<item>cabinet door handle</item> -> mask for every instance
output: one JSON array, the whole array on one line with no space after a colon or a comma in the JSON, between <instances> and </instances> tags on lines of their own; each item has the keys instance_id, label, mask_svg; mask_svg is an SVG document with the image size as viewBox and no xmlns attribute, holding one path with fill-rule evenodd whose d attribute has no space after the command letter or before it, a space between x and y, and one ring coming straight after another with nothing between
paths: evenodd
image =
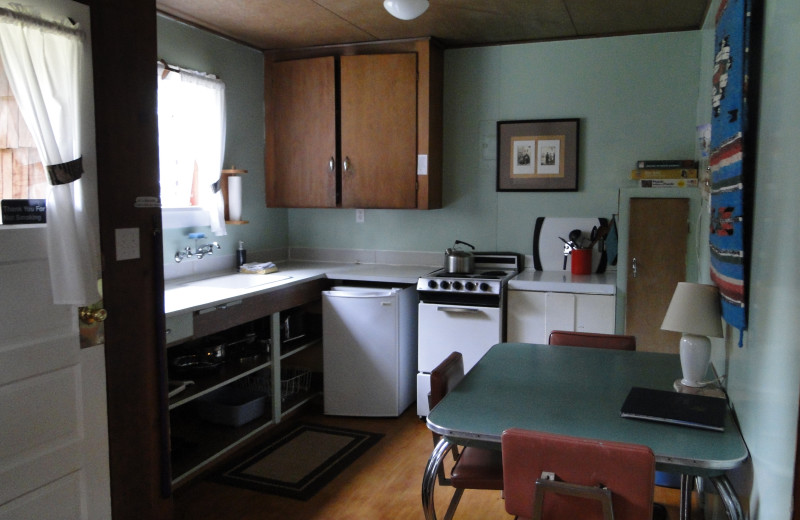
<instances>
[{"instance_id":1,"label":"cabinet door handle","mask_svg":"<svg viewBox=\"0 0 800 520\"><path fill-rule=\"evenodd\" d=\"M636 257L634 257L632 261L632 277L635 278L637 277L638 272L637 261Z\"/></svg>"},{"instance_id":2,"label":"cabinet door handle","mask_svg":"<svg viewBox=\"0 0 800 520\"><path fill-rule=\"evenodd\" d=\"M343 170L344 172L348 172L350 169L350 161L349 156L346 156L343 162Z\"/></svg>"},{"instance_id":3,"label":"cabinet door handle","mask_svg":"<svg viewBox=\"0 0 800 520\"><path fill-rule=\"evenodd\" d=\"M335 170L335 159L332 155L329 160L329 172L333 173Z\"/></svg>"}]
</instances>

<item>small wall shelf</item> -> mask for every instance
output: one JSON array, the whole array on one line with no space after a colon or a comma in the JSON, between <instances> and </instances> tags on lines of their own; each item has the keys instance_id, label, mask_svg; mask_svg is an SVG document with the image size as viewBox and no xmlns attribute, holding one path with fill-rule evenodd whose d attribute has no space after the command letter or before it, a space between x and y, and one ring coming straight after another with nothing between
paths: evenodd
<instances>
[{"instance_id":1,"label":"small wall shelf","mask_svg":"<svg viewBox=\"0 0 800 520\"><path fill-rule=\"evenodd\" d=\"M223 195L225 209L224 210L224 216L226 224L237 225L247 224L250 222L246 220L230 220L229 215L228 188L228 177L233 175L238 176L243 175L248 173L248 170L238 169L231 167L231 169L226 169L221 171L222 177L221 187Z\"/></svg>"}]
</instances>

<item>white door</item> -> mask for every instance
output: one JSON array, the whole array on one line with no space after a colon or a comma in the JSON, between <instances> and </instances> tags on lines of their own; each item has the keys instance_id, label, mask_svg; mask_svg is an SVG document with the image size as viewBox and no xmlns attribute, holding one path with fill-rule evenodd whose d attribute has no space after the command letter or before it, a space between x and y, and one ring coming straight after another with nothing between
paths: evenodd
<instances>
[{"instance_id":1,"label":"white door","mask_svg":"<svg viewBox=\"0 0 800 520\"><path fill-rule=\"evenodd\" d=\"M52 304L44 227L32 226L0 226L0 278L2 282L0 301L0 519L107 519L111 517L109 481L104 346L80 349L77 307ZM54 14L55 10L80 22L89 35L89 7L65 0L26 0L26 4L40 6L43 17ZM89 192L96 194L96 165L94 145L93 114L91 109L87 119L92 127L84 133L84 184ZM92 100L90 65L85 72L87 100ZM91 46L87 44L85 64L90 64ZM96 200L91 200L89 206L96 207Z\"/></svg>"}]
</instances>

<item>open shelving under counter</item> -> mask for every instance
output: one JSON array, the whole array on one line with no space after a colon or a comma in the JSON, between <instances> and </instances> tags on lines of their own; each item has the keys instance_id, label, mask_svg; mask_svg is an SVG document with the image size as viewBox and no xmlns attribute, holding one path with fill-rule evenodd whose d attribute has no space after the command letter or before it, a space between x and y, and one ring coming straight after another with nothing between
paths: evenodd
<instances>
[{"instance_id":1,"label":"open shelving under counter","mask_svg":"<svg viewBox=\"0 0 800 520\"><path fill-rule=\"evenodd\" d=\"M166 354L168 370L168 401L171 478L173 487L189 481L277 425L286 415L306 404L321 393L321 334L321 314L317 311L320 292L301 286L296 290L279 291L271 296L259 295L236 300L236 305L210 307L215 313L202 309L191 311L192 325L185 336L168 344Z\"/></svg>"}]
</instances>

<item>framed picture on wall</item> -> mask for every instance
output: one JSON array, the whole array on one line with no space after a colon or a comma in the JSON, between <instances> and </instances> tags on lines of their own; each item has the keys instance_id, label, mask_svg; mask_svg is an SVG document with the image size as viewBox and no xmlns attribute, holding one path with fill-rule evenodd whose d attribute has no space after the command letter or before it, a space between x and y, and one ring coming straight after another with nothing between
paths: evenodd
<instances>
[{"instance_id":1,"label":"framed picture on wall","mask_svg":"<svg viewBox=\"0 0 800 520\"><path fill-rule=\"evenodd\" d=\"M576 191L578 187L578 149L579 119L561 119L514 121L501 121L497 123L497 191Z\"/></svg>"}]
</instances>

